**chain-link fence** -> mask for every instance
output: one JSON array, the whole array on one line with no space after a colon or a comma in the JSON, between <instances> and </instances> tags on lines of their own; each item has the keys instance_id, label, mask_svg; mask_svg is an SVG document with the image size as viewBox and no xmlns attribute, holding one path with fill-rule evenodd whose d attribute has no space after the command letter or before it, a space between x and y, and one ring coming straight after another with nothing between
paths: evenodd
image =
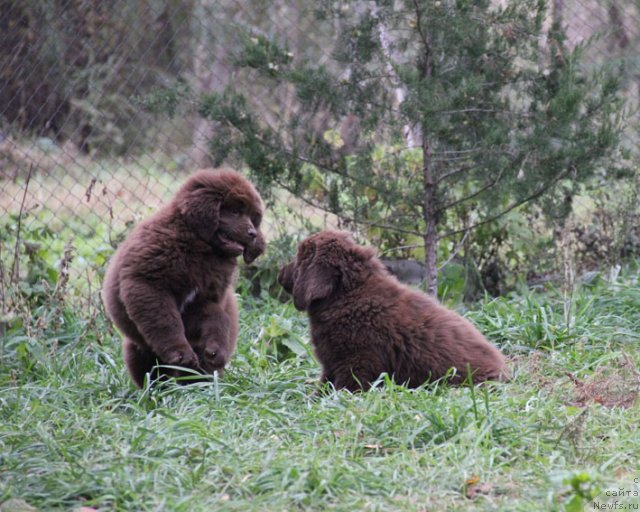
<instances>
[{"instance_id":1,"label":"chain-link fence","mask_svg":"<svg viewBox=\"0 0 640 512\"><path fill-rule=\"evenodd\" d=\"M265 94L264 85L254 82L236 67L237 48L246 34L285 41L291 54L330 65L335 45L336 22L320 22L315 15L315 2L297 1L119 0L115 2L75 1L0 0L0 211L4 227L2 255L4 272L9 272L17 248L6 244L8 230L23 237L33 252L44 246L61 256L65 244L74 239L80 257L99 264L99 254L108 254L127 224L136 222L168 198L189 171L214 164L207 143L216 136L216 124L199 116L192 98L201 93L220 92L230 86L246 91L255 89L263 118L289 116L291 90ZM566 26L569 46L596 38L586 50L585 62L594 66L616 59L624 63L624 88L633 117L640 84L640 41L638 3L631 0L555 0L549 11L549 24L553 17ZM368 9L368 2L345 2L353 8ZM165 105L164 113L153 113L154 101ZM282 226L271 214L268 228L277 229Z\"/></svg>"}]
</instances>

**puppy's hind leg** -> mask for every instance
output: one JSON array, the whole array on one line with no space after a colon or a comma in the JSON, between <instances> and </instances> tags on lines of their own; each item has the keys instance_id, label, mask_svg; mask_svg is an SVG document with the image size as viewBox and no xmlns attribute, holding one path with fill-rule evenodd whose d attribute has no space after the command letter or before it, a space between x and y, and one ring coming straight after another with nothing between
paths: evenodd
<instances>
[{"instance_id":1,"label":"puppy's hind leg","mask_svg":"<svg viewBox=\"0 0 640 512\"><path fill-rule=\"evenodd\" d=\"M333 369L330 373L331 377L329 379L337 390L344 388L352 392L370 389L371 385L385 370L384 365L382 365L374 358L367 358L364 357L341 361L339 366Z\"/></svg>"},{"instance_id":2,"label":"puppy's hind leg","mask_svg":"<svg viewBox=\"0 0 640 512\"><path fill-rule=\"evenodd\" d=\"M148 348L142 347L127 337L125 337L122 346L125 363L130 374L135 383L140 388L144 388L145 374L150 374L152 379L157 377L157 371L153 368L158 364L156 355Z\"/></svg>"}]
</instances>

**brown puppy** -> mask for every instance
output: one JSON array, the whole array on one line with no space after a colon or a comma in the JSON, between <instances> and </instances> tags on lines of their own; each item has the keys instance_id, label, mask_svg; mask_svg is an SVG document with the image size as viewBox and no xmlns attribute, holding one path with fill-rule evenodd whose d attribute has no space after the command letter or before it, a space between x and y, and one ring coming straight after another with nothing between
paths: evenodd
<instances>
[{"instance_id":1,"label":"brown puppy","mask_svg":"<svg viewBox=\"0 0 640 512\"><path fill-rule=\"evenodd\" d=\"M238 313L233 287L237 256L242 255L248 264L265 250L265 240L259 228L263 213L262 200L252 184L235 171L206 169L197 172L186 181L170 203L135 228L114 254L106 274L102 293L107 314L123 335L123 353L128 370L138 387L143 387L145 374L152 372L152 378L181 373L166 369L153 369L158 364L182 366L208 373L223 369L235 349L238 330Z\"/></svg>"},{"instance_id":2,"label":"brown puppy","mask_svg":"<svg viewBox=\"0 0 640 512\"><path fill-rule=\"evenodd\" d=\"M449 382L460 383L465 381L470 367L472 381L476 383L487 380L502 380L506 378L505 358L496 347L490 344L468 320L441 305L434 299L400 283L388 273L371 248L359 247L345 232L323 231L309 237L300 244L295 260L281 268L278 280L287 292L292 293L295 307L308 312L311 325L311 340L322 369L321 381L330 381L336 388L367 389L384 371L397 382L413 387L445 376L452 367L456 370Z\"/></svg>"}]
</instances>

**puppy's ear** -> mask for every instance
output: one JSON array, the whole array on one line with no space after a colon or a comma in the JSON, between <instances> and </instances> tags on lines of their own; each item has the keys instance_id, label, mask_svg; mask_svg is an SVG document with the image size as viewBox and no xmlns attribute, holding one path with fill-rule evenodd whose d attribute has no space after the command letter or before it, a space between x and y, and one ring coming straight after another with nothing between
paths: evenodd
<instances>
[{"instance_id":1,"label":"puppy's ear","mask_svg":"<svg viewBox=\"0 0 640 512\"><path fill-rule=\"evenodd\" d=\"M256 237L253 242L246 247L243 254L243 258L245 263L249 264L262 254L263 254L266 248L266 241L263 234L260 229L257 229Z\"/></svg>"},{"instance_id":2,"label":"puppy's ear","mask_svg":"<svg viewBox=\"0 0 640 512\"><path fill-rule=\"evenodd\" d=\"M218 228L221 202L220 196L205 188L198 188L188 192L182 197L177 200L177 207L179 212L187 224L199 237L208 242L213 241L214 235Z\"/></svg>"},{"instance_id":3,"label":"puppy's ear","mask_svg":"<svg viewBox=\"0 0 640 512\"><path fill-rule=\"evenodd\" d=\"M336 277L333 269L326 265L313 263L301 270L300 275L294 280L293 287L293 298L296 309L303 311L307 309L313 301L323 299L329 296L334 290L336 283Z\"/></svg>"}]
</instances>

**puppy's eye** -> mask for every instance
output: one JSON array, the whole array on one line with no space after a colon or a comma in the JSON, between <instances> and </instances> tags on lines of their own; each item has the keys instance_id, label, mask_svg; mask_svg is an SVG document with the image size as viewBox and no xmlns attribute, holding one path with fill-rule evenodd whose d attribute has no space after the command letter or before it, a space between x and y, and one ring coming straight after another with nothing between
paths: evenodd
<instances>
[{"instance_id":1,"label":"puppy's eye","mask_svg":"<svg viewBox=\"0 0 640 512\"><path fill-rule=\"evenodd\" d=\"M229 210L232 215L237 216L241 215L242 213L241 209L237 207L233 207Z\"/></svg>"}]
</instances>

